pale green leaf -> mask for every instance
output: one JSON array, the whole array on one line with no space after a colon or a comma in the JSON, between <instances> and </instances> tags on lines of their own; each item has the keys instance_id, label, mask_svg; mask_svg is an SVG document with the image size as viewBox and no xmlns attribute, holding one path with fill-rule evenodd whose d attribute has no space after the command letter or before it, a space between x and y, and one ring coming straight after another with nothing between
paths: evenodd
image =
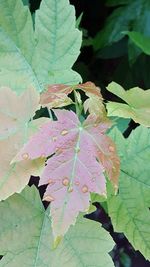
<instances>
[{"instance_id":1,"label":"pale green leaf","mask_svg":"<svg viewBox=\"0 0 150 267\"><path fill-rule=\"evenodd\" d=\"M112 193L109 184L108 193L108 206L109 214L112 220L115 231L123 232L126 236L135 249L140 251L144 255L146 259L150 259L150 229L149 225L150 221L150 215L149 211L150 203L150 167L149 163L150 155L150 130L141 126L134 130L128 139L124 139L120 132L116 129L118 128L112 130L111 136L115 141L117 145L119 153L121 157L121 171L119 181L119 194L116 196Z\"/></svg>"},{"instance_id":2,"label":"pale green leaf","mask_svg":"<svg viewBox=\"0 0 150 267\"><path fill-rule=\"evenodd\" d=\"M7 1L1 0L0 5L1 14L0 21L0 71L0 85L5 86L9 86L18 93L30 87L35 87L38 91L42 91L47 84L63 83L74 84L79 83L81 79L80 75L71 69L80 52L81 40L81 34L75 25L75 12L73 6L71 6L67 0L61 0L58 5L56 0L43 0L41 4L40 10L37 11L35 17L35 30L34 32L32 18L28 6L26 6L26 1L18 0Z\"/></svg>"},{"instance_id":3,"label":"pale green leaf","mask_svg":"<svg viewBox=\"0 0 150 267\"><path fill-rule=\"evenodd\" d=\"M80 52L81 40L81 32L75 28L76 23L75 16L75 12L74 7L70 5L68 0L63 0L59 1L53 0L42 0L40 8L37 12L36 10L35 21L35 34L36 44L34 53L33 58L33 68L36 72L40 82L48 84L57 82L58 83L77 83L81 80L80 76L76 73L74 73L71 69Z\"/></svg>"},{"instance_id":4,"label":"pale green leaf","mask_svg":"<svg viewBox=\"0 0 150 267\"><path fill-rule=\"evenodd\" d=\"M108 85L107 90L116 95L120 98L124 100L127 104L121 103L111 102L107 103L108 116L115 116L127 118L131 118L136 122L141 124L145 126L150 126L150 89L145 91L140 88L136 87L126 91L118 84L114 82L113 82Z\"/></svg>"},{"instance_id":5,"label":"pale green leaf","mask_svg":"<svg viewBox=\"0 0 150 267\"><path fill-rule=\"evenodd\" d=\"M53 246L53 242L50 218L48 215L48 211L45 211L40 199L37 189L34 186L30 188L26 186L25 190L20 194L16 194L5 201L0 203L1 220L0 225L0 254L4 256L0 262L0 267L17 267L15 266L30 267L32 266L37 267L59 267L57 266L66 267L82 267L86 266L101 267L105 266L110 267L114 266L108 252L112 250L114 243L108 233L101 227L99 223L88 220L82 217L79 217L75 226L70 228L70 229L64 238L54 250Z\"/></svg>"},{"instance_id":6,"label":"pale green leaf","mask_svg":"<svg viewBox=\"0 0 150 267\"><path fill-rule=\"evenodd\" d=\"M32 21L31 14L28 7L23 5L22 0L1 0L0 3L0 9L1 13L0 18L0 27L5 31L15 44L21 51L21 52L28 61L29 62L31 61L34 45L34 38L33 25ZM14 64L13 59L12 60L13 64L12 65Z\"/></svg>"},{"instance_id":7,"label":"pale green leaf","mask_svg":"<svg viewBox=\"0 0 150 267\"><path fill-rule=\"evenodd\" d=\"M38 81L36 76L32 68L25 58L21 51L10 38L1 28L0 30L0 86L8 86L10 87L18 93L19 93L25 90L25 89L35 87L38 91L42 91Z\"/></svg>"}]
</instances>

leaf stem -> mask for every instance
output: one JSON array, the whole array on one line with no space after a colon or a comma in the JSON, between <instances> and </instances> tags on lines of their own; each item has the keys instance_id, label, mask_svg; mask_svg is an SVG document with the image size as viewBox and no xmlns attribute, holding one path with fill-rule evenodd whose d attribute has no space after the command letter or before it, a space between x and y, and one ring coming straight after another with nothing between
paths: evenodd
<instances>
[{"instance_id":1,"label":"leaf stem","mask_svg":"<svg viewBox=\"0 0 150 267\"><path fill-rule=\"evenodd\" d=\"M47 106L48 113L51 120L53 120L53 117L51 109L50 110Z\"/></svg>"}]
</instances>

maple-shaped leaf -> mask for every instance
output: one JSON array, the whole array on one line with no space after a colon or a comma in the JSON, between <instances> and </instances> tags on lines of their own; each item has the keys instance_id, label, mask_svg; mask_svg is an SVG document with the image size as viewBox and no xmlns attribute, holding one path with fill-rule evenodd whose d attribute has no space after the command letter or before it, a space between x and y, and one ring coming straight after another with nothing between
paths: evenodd
<instances>
[{"instance_id":1,"label":"maple-shaped leaf","mask_svg":"<svg viewBox=\"0 0 150 267\"><path fill-rule=\"evenodd\" d=\"M118 97L122 99L127 103L123 103L111 102L107 103L108 116L116 116L126 118L131 118L136 122L149 128L150 124L150 89L149 89L145 91L138 87L131 88L131 89L126 91L118 84L114 82L113 82L109 84L107 89L112 93L118 96Z\"/></svg>"},{"instance_id":2,"label":"maple-shaped leaf","mask_svg":"<svg viewBox=\"0 0 150 267\"><path fill-rule=\"evenodd\" d=\"M73 89L74 88L68 85L60 84L49 85L47 91L43 92L41 95L40 102L43 107L48 106L46 107L53 108L62 107L68 105L72 103L72 101L68 96L72 91Z\"/></svg>"},{"instance_id":3,"label":"maple-shaped leaf","mask_svg":"<svg viewBox=\"0 0 150 267\"><path fill-rule=\"evenodd\" d=\"M0 267L20 267L18 266L27 267L76 267L91 266L96 267L98 262L98 267L115 267L109 253L113 249L114 241L106 230L97 222L84 218L80 215L77 219L75 226L71 227L60 244L54 250L53 242L53 238L51 226L51 220L49 216L49 208L45 211L40 198L39 192L34 186L30 187L27 186L20 194L15 194L5 201L0 203L0 212L1 216L0 225L0 255L4 255L0 261Z\"/></svg>"},{"instance_id":4,"label":"maple-shaped leaf","mask_svg":"<svg viewBox=\"0 0 150 267\"><path fill-rule=\"evenodd\" d=\"M41 127L39 133L35 134L23 148L14 159L14 161L18 161L22 160L24 154L28 154L30 159L34 159L42 156L49 157L49 158L40 180L40 185L44 184L48 184L44 197L44 200L51 201L51 211L53 232L55 238L64 235L67 231L70 225L75 223L76 217L80 211L85 211L89 208L90 192L94 192L100 194L106 194L106 189L104 172L105 170L116 187L119 169L119 162L114 145L110 138L105 135L105 132L110 125L108 121L101 123L97 123L97 118L91 115L81 124L75 113L71 111L61 110L56 110L55 114L58 120L50 122Z\"/></svg>"},{"instance_id":5,"label":"maple-shaped leaf","mask_svg":"<svg viewBox=\"0 0 150 267\"><path fill-rule=\"evenodd\" d=\"M5 87L1 87L0 90L0 152L1 150L0 159L0 199L4 199L6 198L15 192L20 192L25 186L28 182L31 174L33 175L37 175L40 173L40 169L41 163L43 166L44 160L42 159L36 160L32 162L29 159L24 162L10 164L13 158L32 134L36 132L39 127L45 122L44 118L33 121L31 120L35 113L35 112L39 105L39 95L35 89L29 89L19 96L13 91L9 88ZM28 159L28 155L24 153L23 157Z\"/></svg>"},{"instance_id":6,"label":"maple-shaped leaf","mask_svg":"<svg viewBox=\"0 0 150 267\"><path fill-rule=\"evenodd\" d=\"M99 118L102 119L100 118L106 117L106 112L105 108L103 104L103 98L100 91L100 88L95 85L95 84L91 82L87 82L77 86L76 88L80 89L85 92L85 93L88 98L84 103L84 110L85 112L89 111L90 114L95 115Z\"/></svg>"},{"instance_id":7,"label":"maple-shaped leaf","mask_svg":"<svg viewBox=\"0 0 150 267\"><path fill-rule=\"evenodd\" d=\"M42 106L52 108L62 107L70 104L73 103L71 99L67 96L73 91L80 90L84 91L86 95L88 98L84 103L84 108L85 112L89 111L89 113L95 115L100 118L101 118L107 115L106 114L105 108L103 104L103 98L100 92L100 88L95 85L95 84L91 82L87 82L85 83L71 86L62 84L49 85L47 91L43 92L41 96L40 102Z\"/></svg>"}]
</instances>

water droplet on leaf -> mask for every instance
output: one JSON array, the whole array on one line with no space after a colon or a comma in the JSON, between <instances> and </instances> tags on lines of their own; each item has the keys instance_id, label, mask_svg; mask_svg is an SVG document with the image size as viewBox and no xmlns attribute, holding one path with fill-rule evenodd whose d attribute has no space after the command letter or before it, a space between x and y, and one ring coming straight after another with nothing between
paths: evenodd
<instances>
[{"instance_id":1,"label":"water droplet on leaf","mask_svg":"<svg viewBox=\"0 0 150 267\"><path fill-rule=\"evenodd\" d=\"M62 181L62 183L64 186L68 186L69 184L69 180L66 176Z\"/></svg>"},{"instance_id":2,"label":"water droplet on leaf","mask_svg":"<svg viewBox=\"0 0 150 267\"><path fill-rule=\"evenodd\" d=\"M85 193L87 193L88 192L88 188L85 184L82 188L82 192Z\"/></svg>"},{"instance_id":3,"label":"water droplet on leaf","mask_svg":"<svg viewBox=\"0 0 150 267\"><path fill-rule=\"evenodd\" d=\"M29 158L29 154L28 153L24 153L23 155L22 153L22 157L25 161L26 160Z\"/></svg>"},{"instance_id":4,"label":"water droplet on leaf","mask_svg":"<svg viewBox=\"0 0 150 267\"><path fill-rule=\"evenodd\" d=\"M63 130L61 133L62 137L63 136L69 133L68 132L67 130Z\"/></svg>"},{"instance_id":5,"label":"water droplet on leaf","mask_svg":"<svg viewBox=\"0 0 150 267\"><path fill-rule=\"evenodd\" d=\"M110 152L114 152L115 150L115 148L113 146L109 146L109 150Z\"/></svg>"}]
</instances>

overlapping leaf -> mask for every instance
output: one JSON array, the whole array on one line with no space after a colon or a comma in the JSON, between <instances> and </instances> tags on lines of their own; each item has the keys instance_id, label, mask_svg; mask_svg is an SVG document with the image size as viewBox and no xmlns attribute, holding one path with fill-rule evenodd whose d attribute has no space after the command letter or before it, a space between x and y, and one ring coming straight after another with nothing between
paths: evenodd
<instances>
[{"instance_id":1,"label":"overlapping leaf","mask_svg":"<svg viewBox=\"0 0 150 267\"><path fill-rule=\"evenodd\" d=\"M79 54L81 43L81 32L75 28L76 21L75 20L75 12L74 7L70 5L68 0L62 0L58 2L54 0L42 0L40 8L36 13L35 22L35 37L37 41L33 57L33 67L36 71L38 78L39 76L40 81L46 84L67 83L71 84L79 82L81 79L79 75L71 70L71 68L77 58Z\"/></svg>"},{"instance_id":2,"label":"overlapping leaf","mask_svg":"<svg viewBox=\"0 0 150 267\"><path fill-rule=\"evenodd\" d=\"M28 159L34 159L43 156L47 157L51 156L48 160L45 168L41 176L40 185L45 184L49 184L45 194L44 199L48 201L52 201L51 206L52 225L55 238L65 234L71 224L74 224L79 211L84 211L89 208L90 192L95 192L100 194L104 194L106 193L104 172L105 170L115 186L117 186L117 181L119 169L119 161L116 155L115 147L111 140L104 134L109 125L108 121L100 123L99 124L94 116L90 116L81 124L74 112L63 110L57 110L55 113L57 117L58 121L52 121L43 126L39 132L32 137L19 153L14 160L22 160L24 154L28 154Z\"/></svg>"},{"instance_id":3,"label":"overlapping leaf","mask_svg":"<svg viewBox=\"0 0 150 267\"><path fill-rule=\"evenodd\" d=\"M108 45L110 45L120 40L125 36L121 33L124 31L139 31L143 34L150 37L149 22L150 1L140 0L133 0L131 1L127 0L115 1L111 0L107 2L111 5L118 6L107 19L105 25L101 31L96 35L94 42L94 47L97 51L98 50Z\"/></svg>"},{"instance_id":4,"label":"overlapping leaf","mask_svg":"<svg viewBox=\"0 0 150 267\"><path fill-rule=\"evenodd\" d=\"M109 213L110 214L115 231L123 232L126 236L135 249L139 250L145 257L146 259L150 259L150 227L149 229L150 215L149 211L150 203L150 167L149 163L150 155L150 130L140 126L133 132L127 140L122 137L121 133L116 129L112 129L111 136L117 144L118 151L120 155L121 159L121 169L119 181L119 194L116 196L114 196L109 187L108 207Z\"/></svg>"},{"instance_id":5,"label":"overlapping leaf","mask_svg":"<svg viewBox=\"0 0 150 267\"><path fill-rule=\"evenodd\" d=\"M90 114L97 116L97 118L102 119L106 114L105 108L103 104L103 100L102 96L100 92L100 88L95 85L95 84L91 82L87 82L85 83L71 86L67 85L60 84L52 85L48 86L48 90L42 93L40 102L42 106L48 106L49 108L66 106L72 103L72 101L68 96L72 91L76 92L76 96L78 99L79 95L76 91L77 90L83 90L88 98L84 103L84 108L85 112L89 111Z\"/></svg>"},{"instance_id":6,"label":"overlapping leaf","mask_svg":"<svg viewBox=\"0 0 150 267\"><path fill-rule=\"evenodd\" d=\"M0 23L0 63L1 67L0 76L0 85L9 86L18 92L24 91L26 88L35 87L38 91L42 91L47 84L54 83L64 83L75 84L81 81L81 77L71 69L78 55L81 44L81 33L76 29L75 22L75 15L74 8L69 4L68 0L60 0L58 6L55 0L43 0L40 9L36 12L35 19L35 32L34 30L31 15L28 6L24 5L23 4L22 0L17 0L7 1L2 0L0 3L1 14ZM69 28L69 35L68 32L68 26Z\"/></svg>"},{"instance_id":7,"label":"overlapping leaf","mask_svg":"<svg viewBox=\"0 0 150 267\"><path fill-rule=\"evenodd\" d=\"M116 83L112 82L107 88L110 92L116 95L125 101L127 104L112 102L107 103L108 116L115 116L127 118L131 118L136 122L141 124L145 126L150 126L150 89L145 91L137 87L131 89L127 91L124 90L121 86Z\"/></svg>"},{"instance_id":8,"label":"overlapping leaf","mask_svg":"<svg viewBox=\"0 0 150 267\"><path fill-rule=\"evenodd\" d=\"M102 266L113 267L114 265L108 253L112 250L114 243L109 234L97 223L86 219L80 216L75 226L71 227L69 231L57 248L53 250L53 240L50 219L41 202L37 189L33 186L32 188L27 187L21 194L16 194L5 201L0 203L0 211L1 215L0 228L0 254L4 255L0 263L0 267L15 267L17 266L28 267L32 266L39 267L43 266L48 267L56 267L60 266L63 267L81 267L90 265L95 266L104 267Z\"/></svg>"},{"instance_id":9,"label":"overlapping leaf","mask_svg":"<svg viewBox=\"0 0 150 267\"><path fill-rule=\"evenodd\" d=\"M1 0L0 3L1 16L0 17L0 26L14 43L19 50L20 50L22 54L27 60L29 62L31 61L34 45L34 35L32 21L31 15L28 7L23 5L22 0L10 0L12 1L6 0Z\"/></svg>"},{"instance_id":10,"label":"overlapping leaf","mask_svg":"<svg viewBox=\"0 0 150 267\"><path fill-rule=\"evenodd\" d=\"M21 95L19 96L9 88L4 87L0 89L0 152L1 150L0 157L0 199L4 199L15 192L20 192L25 186L28 182L31 174L35 175L39 175L40 171L40 167L43 161L42 159L36 160L32 162L28 160L17 164L16 163L10 164L13 158L23 145L34 132L36 132L40 125L45 122L45 119L41 119L29 122L33 117L35 112L39 105L39 95L35 89L29 89ZM23 156L27 159L26 155Z\"/></svg>"},{"instance_id":11,"label":"overlapping leaf","mask_svg":"<svg viewBox=\"0 0 150 267\"><path fill-rule=\"evenodd\" d=\"M48 106L46 107L53 108L62 107L68 105L72 103L72 101L68 96L73 90L73 86L66 85L62 84L54 84L56 85L52 85L48 86L48 87L47 91L43 92L41 95L41 97L40 102L43 107Z\"/></svg>"},{"instance_id":12,"label":"overlapping leaf","mask_svg":"<svg viewBox=\"0 0 150 267\"><path fill-rule=\"evenodd\" d=\"M135 45L139 47L142 51L148 55L150 55L150 37L144 35L139 32L134 32L136 31L129 32L129 31L125 33L130 37L130 38Z\"/></svg>"}]
</instances>

